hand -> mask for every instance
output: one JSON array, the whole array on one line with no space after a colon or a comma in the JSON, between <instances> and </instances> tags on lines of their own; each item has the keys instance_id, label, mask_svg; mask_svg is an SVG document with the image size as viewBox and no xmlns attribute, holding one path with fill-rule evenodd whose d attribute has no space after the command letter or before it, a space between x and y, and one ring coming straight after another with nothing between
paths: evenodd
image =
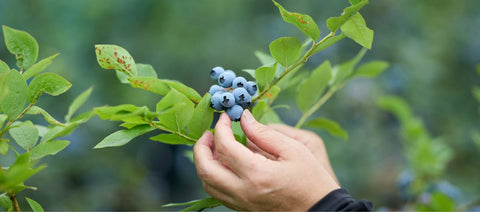
<instances>
[{"instance_id":1,"label":"hand","mask_svg":"<svg viewBox=\"0 0 480 212\"><path fill-rule=\"evenodd\" d=\"M329 170L328 159L326 155L322 155L324 150L315 150L315 153L308 149L317 146L309 143L314 142L307 136L295 137L295 130L284 130L277 126L266 126L257 122L248 110L245 110L241 118L241 126L249 141L248 148L236 141L231 130L231 122L226 114L222 114L215 128L215 137L209 130L198 140L194 147L194 155L198 176L202 181L205 191L228 207L237 210L307 210L314 204L330 192L340 187ZM326 162L328 167L323 166ZM305 134L303 130L300 134Z\"/></svg>"},{"instance_id":2,"label":"hand","mask_svg":"<svg viewBox=\"0 0 480 212\"><path fill-rule=\"evenodd\" d=\"M297 129L293 127L287 125L275 124L270 124L267 126L285 135L300 142L305 145L322 164L324 168L328 171L331 177L339 184L338 180L331 166L328 156L328 154L323 141L318 135L313 132L307 130Z\"/></svg>"}]
</instances>

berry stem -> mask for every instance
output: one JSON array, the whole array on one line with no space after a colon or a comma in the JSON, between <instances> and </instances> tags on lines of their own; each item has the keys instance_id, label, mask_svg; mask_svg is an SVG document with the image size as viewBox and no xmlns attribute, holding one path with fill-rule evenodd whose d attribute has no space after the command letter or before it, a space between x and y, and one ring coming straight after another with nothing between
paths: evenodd
<instances>
[{"instance_id":1,"label":"berry stem","mask_svg":"<svg viewBox=\"0 0 480 212\"><path fill-rule=\"evenodd\" d=\"M320 98L318 102L314 104L311 108L304 113L303 114L295 126L296 129L300 129L307 119L308 118L324 104L338 89L340 87L334 86L332 87L330 87L326 93Z\"/></svg>"},{"instance_id":2,"label":"berry stem","mask_svg":"<svg viewBox=\"0 0 480 212\"><path fill-rule=\"evenodd\" d=\"M303 57L294 64L290 66L285 67L285 69L283 73L277 78L264 90L256 97L252 99L252 104L259 100L260 99L275 85L290 72L302 64L307 62L310 57L314 54L314 50L320 45L322 44L330 38L336 35L335 34L334 32L330 32L328 35L323 38L318 42L313 41L311 48L307 51Z\"/></svg>"},{"instance_id":3,"label":"berry stem","mask_svg":"<svg viewBox=\"0 0 480 212\"><path fill-rule=\"evenodd\" d=\"M191 141L192 144L195 144L197 140L184 134L179 131L175 131L167 128L161 125L159 125L153 122L149 122L150 126L154 127L154 128L169 132L173 134L177 135L184 138L189 141Z\"/></svg>"}]
</instances>

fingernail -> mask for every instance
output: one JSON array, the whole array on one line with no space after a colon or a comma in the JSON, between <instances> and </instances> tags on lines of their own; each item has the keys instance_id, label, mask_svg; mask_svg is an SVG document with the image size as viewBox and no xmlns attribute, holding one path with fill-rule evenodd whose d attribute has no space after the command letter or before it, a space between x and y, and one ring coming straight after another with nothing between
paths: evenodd
<instances>
[{"instance_id":1,"label":"fingernail","mask_svg":"<svg viewBox=\"0 0 480 212\"><path fill-rule=\"evenodd\" d=\"M249 110L247 109L245 110L244 111L242 115L242 119L246 121L247 122L251 122L255 121L254 117L253 116Z\"/></svg>"}]
</instances>

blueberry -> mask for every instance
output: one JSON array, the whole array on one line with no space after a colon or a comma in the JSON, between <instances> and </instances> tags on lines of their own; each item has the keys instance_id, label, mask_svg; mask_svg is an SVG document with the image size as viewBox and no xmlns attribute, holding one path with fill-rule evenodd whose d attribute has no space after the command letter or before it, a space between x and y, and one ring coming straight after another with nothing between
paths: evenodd
<instances>
[{"instance_id":1,"label":"blueberry","mask_svg":"<svg viewBox=\"0 0 480 212\"><path fill-rule=\"evenodd\" d=\"M218 85L212 85L209 90L209 93L213 96L216 92L223 91L223 87L222 87Z\"/></svg>"},{"instance_id":2,"label":"blueberry","mask_svg":"<svg viewBox=\"0 0 480 212\"><path fill-rule=\"evenodd\" d=\"M248 81L245 87L250 95L253 96L256 94L257 90L257 85L254 83L256 82Z\"/></svg>"},{"instance_id":3,"label":"blueberry","mask_svg":"<svg viewBox=\"0 0 480 212\"><path fill-rule=\"evenodd\" d=\"M233 95L235 99L236 103L243 107L248 107L251 103L251 96L245 88L240 87L233 90Z\"/></svg>"},{"instance_id":4,"label":"blueberry","mask_svg":"<svg viewBox=\"0 0 480 212\"><path fill-rule=\"evenodd\" d=\"M232 86L234 89L240 87L245 87L247 83L246 79L243 77L237 77L233 80L232 85Z\"/></svg>"},{"instance_id":5,"label":"blueberry","mask_svg":"<svg viewBox=\"0 0 480 212\"><path fill-rule=\"evenodd\" d=\"M232 86L232 83L236 76L234 72L230 70L226 70L226 71L220 74L218 78L218 81L219 85L225 88L228 88Z\"/></svg>"},{"instance_id":6,"label":"blueberry","mask_svg":"<svg viewBox=\"0 0 480 212\"><path fill-rule=\"evenodd\" d=\"M221 103L223 106L228 108L233 106L235 103L235 99L232 93L228 92L224 92L226 93L221 94Z\"/></svg>"},{"instance_id":7,"label":"blueberry","mask_svg":"<svg viewBox=\"0 0 480 212\"><path fill-rule=\"evenodd\" d=\"M212 95L211 102L210 106L215 110L220 111L225 109L223 105L221 104L222 98L222 94L221 92L216 92L213 96Z\"/></svg>"},{"instance_id":8,"label":"blueberry","mask_svg":"<svg viewBox=\"0 0 480 212\"><path fill-rule=\"evenodd\" d=\"M218 66L216 67L215 67L211 70L210 75L212 79L217 80L220 74L224 72L224 69L222 67Z\"/></svg>"},{"instance_id":9,"label":"blueberry","mask_svg":"<svg viewBox=\"0 0 480 212\"><path fill-rule=\"evenodd\" d=\"M232 121L239 121L243 112L244 109L241 106L237 105L233 105L232 107L227 109L226 112Z\"/></svg>"}]
</instances>

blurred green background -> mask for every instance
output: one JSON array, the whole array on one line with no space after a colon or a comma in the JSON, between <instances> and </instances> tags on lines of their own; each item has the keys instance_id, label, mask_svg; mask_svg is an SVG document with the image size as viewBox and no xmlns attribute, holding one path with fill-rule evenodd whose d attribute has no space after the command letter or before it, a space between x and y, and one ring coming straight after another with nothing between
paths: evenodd
<instances>
[{"instance_id":1,"label":"blurred green background","mask_svg":"<svg viewBox=\"0 0 480 212\"><path fill-rule=\"evenodd\" d=\"M397 178L406 168L398 122L376 106L375 99L384 94L395 94L405 98L412 106L416 115L423 119L432 134L445 140L454 150L454 159L448 166L445 179L462 190L460 202L468 202L480 193L480 156L471 139L472 132L479 129L478 105L471 93L471 87L480 84L479 78L475 73L475 65L480 63L480 1L462 0L371 0L370 4L361 10L368 26L375 31L373 46L362 61L383 60L390 62L390 68L378 78L373 80L356 79L333 97L317 114L338 121L349 133L349 141L330 136L322 131L318 132L325 140L333 166L342 185L357 199L364 198L373 201L376 209L387 208L399 209L404 204L397 186ZM40 59L61 52L48 71L59 73L73 83L72 90L58 97L41 96L39 104L62 121L73 98L89 87L95 86L88 104L90 108L106 105L131 104L153 107L160 97L118 82L113 71L106 71L100 68L95 59L94 44L117 44L127 49L137 62L152 64L160 78L176 79L204 93L212 83L208 74L211 67L220 66L238 71L261 66L253 53L257 50L268 52L268 43L279 37L296 36L302 40L306 37L293 26L283 22L276 8L271 1L245 0L182 0L100 0L61 1L53 0L0 0L0 24L29 32L40 43ZM23 193L42 204L46 210L166 210L160 206L170 202L179 202L206 197L193 165L181 154L190 147L166 145L148 140L149 134L138 138L124 147L96 150L92 149L102 138L119 129L115 123L94 118L70 135L71 145L57 156L45 158L49 167L27 182L40 190ZM340 15L343 8L349 5L347 0L335 1L302 0L298 1L278 1L288 10L311 15L320 27L323 36L327 34L326 18ZM352 41L345 39L310 59L306 67L311 68L328 59L335 64L348 60L361 49ZM284 93L277 103L292 105L290 109L277 109L286 124L294 124L301 114L290 97L295 90ZM14 58L1 43L0 57L9 64L14 64Z\"/></svg>"}]
</instances>

